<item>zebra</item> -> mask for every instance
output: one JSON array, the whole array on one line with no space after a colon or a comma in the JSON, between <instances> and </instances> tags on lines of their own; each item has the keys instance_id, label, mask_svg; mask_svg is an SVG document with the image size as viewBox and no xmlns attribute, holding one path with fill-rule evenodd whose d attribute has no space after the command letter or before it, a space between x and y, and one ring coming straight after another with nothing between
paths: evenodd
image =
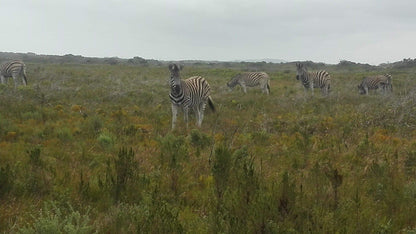
<instances>
[{"instance_id":1,"label":"zebra","mask_svg":"<svg viewBox=\"0 0 416 234\"><path fill-rule=\"evenodd\" d=\"M228 82L227 81L227 86L232 89L233 88L238 84L239 85L243 88L243 92L247 94L246 87L246 86L250 87L259 86L262 90L263 93L269 94L270 92L270 86L269 81L270 79L268 74L264 72L244 72L246 73L241 73L235 76Z\"/></svg>"},{"instance_id":2,"label":"zebra","mask_svg":"<svg viewBox=\"0 0 416 234\"><path fill-rule=\"evenodd\" d=\"M7 78L11 77L14 79L15 87L16 89L18 81L17 80L20 75L22 78L23 83L25 86L27 85L26 68L25 64L21 61L10 61L3 63L0 67L0 75L1 83L3 84L7 82Z\"/></svg>"},{"instance_id":3,"label":"zebra","mask_svg":"<svg viewBox=\"0 0 416 234\"><path fill-rule=\"evenodd\" d=\"M193 109L195 111L197 122L197 126L200 127L202 123L204 116L204 112L207 102L212 110L215 112L215 108L212 100L210 94L210 87L207 81L203 77L199 76L194 76L189 78L183 81L180 76L180 70L182 70L182 66L179 66L175 64L169 64L170 76L170 86L171 90L169 95L172 105L172 131L175 127L177 117L178 109L182 107L184 112L184 118L187 128L188 126L188 113L189 109Z\"/></svg>"},{"instance_id":4,"label":"zebra","mask_svg":"<svg viewBox=\"0 0 416 234\"><path fill-rule=\"evenodd\" d=\"M364 94L368 95L370 89L376 90L379 88L381 88L385 94L386 90L387 91L393 92L392 80L392 76L389 74L385 74L383 75L378 75L374 76L366 77L362 80L361 84L358 85L358 89L360 94Z\"/></svg>"},{"instance_id":5,"label":"zebra","mask_svg":"<svg viewBox=\"0 0 416 234\"><path fill-rule=\"evenodd\" d=\"M308 72L306 68L303 64L299 63L296 63L297 72L296 79L301 81L306 91L307 89L311 89L311 90L313 94L314 88L320 88L323 95L328 95L330 89L330 85L331 81L330 76L325 70L323 70L312 72ZM311 81L312 83L314 85L311 85Z\"/></svg>"}]
</instances>

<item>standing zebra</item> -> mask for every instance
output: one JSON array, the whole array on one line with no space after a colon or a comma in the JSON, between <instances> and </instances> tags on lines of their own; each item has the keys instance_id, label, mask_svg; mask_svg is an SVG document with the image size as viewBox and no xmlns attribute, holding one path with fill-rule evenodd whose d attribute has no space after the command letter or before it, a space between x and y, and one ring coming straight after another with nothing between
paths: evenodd
<instances>
[{"instance_id":1,"label":"standing zebra","mask_svg":"<svg viewBox=\"0 0 416 234\"><path fill-rule=\"evenodd\" d=\"M170 85L171 91L169 95L172 105L172 129L174 129L177 117L178 109L182 106L184 113L184 119L188 127L188 112L191 107L195 112L197 120L197 125L200 127L202 123L204 115L204 112L207 101L211 109L215 112L215 108L213 102L210 96L210 87L207 81L203 77L199 76L194 76L182 81L180 77L180 71L182 67L175 64L170 64L169 69L171 74L170 79Z\"/></svg>"},{"instance_id":2,"label":"standing zebra","mask_svg":"<svg viewBox=\"0 0 416 234\"><path fill-rule=\"evenodd\" d=\"M262 90L263 93L269 94L270 92L270 86L269 81L270 79L267 73L263 72L246 72L237 75L232 78L228 83L227 81L227 86L232 89L233 88L238 84L239 85L243 88L244 93L247 93L246 88L246 86L250 87L259 86Z\"/></svg>"},{"instance_id":3,"label":"standing zebra","mask_svg":"<svg viewBox=\"0 0 416 234\"><path fill-rule=\"evenodd\" d=\"M301 81L306 91L307 89L311 89L313 94L314 87L315 88L320 88L323 95L328 95L330 87L330 75L324 70L313 72L308 72L306 68L303 64L300 63L296 63L297 72L296 79Z\"/></svg>"},{"instance_id":4,"label":"standing zebra","mask_svg":"<svg viewBox=\"0 0 416 234\"><path fill-rule=\"evenodd\" d=\"M385 75L380 75L372 76L364 78L360 85L358 85L358 89L360 94L364 94L368 95L370 89L376 90L381 87L382 91L384 92L388 91L392 92L393 91L392 80L392 76L389 74L383 74Z\"/></svg>"},{"instance_id":5,"label":"standing zebra","mask_svg":"<svg viewBox=\"0 0 416 234\"><path fill-rule=\"evenodd\" d=\"M16 89L18 81L17 80L20 75L22 78L23 83L25 86L27 85L26 68L25 64L21 61L10 61L3 63L0 67L0 75L1 83L3 84L7 82L7 78L11 77L14 79L15 87Z\"/></svg>"}]
</instances>

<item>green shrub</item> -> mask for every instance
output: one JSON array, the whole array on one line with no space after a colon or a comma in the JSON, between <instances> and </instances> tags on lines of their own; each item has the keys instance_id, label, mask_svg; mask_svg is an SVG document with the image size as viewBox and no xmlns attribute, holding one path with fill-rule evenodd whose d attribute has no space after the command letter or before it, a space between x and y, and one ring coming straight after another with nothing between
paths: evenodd
<instances>
[{"instance_id":1,"label":"green shrub","mask_svg":"<svg viewBox=\"0 0 416 234\"><path fill-rule=\"evenodd\" d=\"M61 140L62 141L67 142L72 140L73 138L73 137L72 133L70 129L66 127L62 127L64 128L60 128L56 130L56 132L57 138Z\"/></svg>"},{"instance_id":2,"label":"green shrub","mask_svg":"<svg viewBox=\"0 0 416 234\"><path fill-rule=\"evenodd\" d=\"M29 233L75 233L79 234L84 233L90 233L93 231L93 227L90 223L89 211L85 214L80 214L80 212L73 209L71 205L67 208L63 209L59 207L53 202L48 202L44 204L44 208L40 210L38 214L34 216L34 220L32 224L28 224L24 227L20 228L17 232L22 234Z\"/></svg>"},{"instance_id":3,"label":"green shrub","mask_svg":"<svg viewBox=\"0 0 416 234\"><path fill-rule=\"evenodd\" d=\"M94 115L86 119L87 120L82 123L82 132L88 135L89 136L98 136L103 127L103 122L102 118L99 117Z\"/></svg>"},{"instance_id":4,"label":"green shrub","mask_svg":"<svg viewBox=\"0 0 416 234\"><path fill-rule=\"evenodd\" d=\"M129 200L127 199L122 199L122 197L127 197L125 191L135 178L135 169L138 167L134 161L134 151L131 149L121 148L118 153L116 158L112 160L107 160L105 178L99 181L100 186L105 192L109 192L111 194L114 201L117 202L121 200Z\"/></svg>"},{"instance_id":5,"label":"green shrub","mask_svg":"<svg viewBox=\"0 0 416 234\"><path fill-rule=\"evenodd\" d=\"M194 130L191 130L190 137L189 135L191 145L196 148L196 156L200 156L202 150L206 148L212 144L212 140L209 136L202 132L196 129L192 129Z\"/></svg>"},{"instance_id":6,"label":"green shrub","mask_svg":"<svg viewBox=\"0 0 416 234\"><path fill-rule=\"evenodd\" d=\"M105 149L111 149L114 145L114 137L111 133L107 131L102 131L97 138L97 140L100 146Z\"/></svg>"},{"instance_id":7,"label":"green shrub","mask_svg":"<svg viewBox=\"0 0 416 234\"><path fill-rule=\"evenodd\" d=\"M215 189L217 197L220 201L222 199L223 195L226 190L228 186L229 174L231 169L232 163L231 153L229 149L222 145L222 146L217 147L215 150L215 156L212 168L211 170L214 178L215 184Z\"/></svg>"},{"instance_id":8,"label":"green shrub","mask_svg":"<svg viewBox=\"0 0 416 234\"><path fill-rule=\"evenodd\" d=\"M26 151L29 158L29 168L28 172L30 176L25 177L26 185L26 189L29 194L41 196L46 194L50 192L51 186L50 181L51 179L50 172L52 168L48 168L45 164L41 157L41 147L42 146L38 145Z\"/></svg>"},{"instance_id":9,"label":"green shrub","mask_svg":"<svg viewBox=\"0 0 416 234\"><path fill-rule=\"evenodd\" d=\"M4 117L0 114L0 139L1 139L6 136L7 133L10 132L16 132L18 131L18 127L10 120Z\"/></svg>"},{"instance_id":10,"label":"green shrub","mask_svg":"<svg viewBox=\"0 0 416 234\"><path fill-rule=\"evenodd\" d=\"M23 120L27 120L31 119L41 121L43 117L42 118L42 113L41 113L37 111L31 111L23 113L22 114L22 118Z\"/></svg>"},{"instance_id":11,"label":"green shrub","mask_svg":"<svg viewBox=\"0 0 416 234\"><path fill-rule=\"evenodd\" d=\"M148 196L139 204L120 203L112 207L107 213L105 218L101 222L97 224L99 233L105 232L116 233L183 233L184 229L179 220L178 214L178 210L170 203L161 199L160 195L153 193Z\"/></svg>"},{"instance_id":12,"label":"green shrub","mask_svg":"<svg viewBox=\"0 0 416 234\"><path fill-rule=\"evenodd\" d=\"M167 134L166 136L159 139L160 151L160 163L161 169L164 174L165 181L161 182L170 189L165 192L171 191L174 197L179 195L182 187L179 182L181 178L181 173L183 168L183 164L189 162L188 145L185 137L181 136L175 136L172 134Z\"/></svg>"},{"instance_id":13,"label":"green shrub","mask_svg":"<svg viewBox=\"0 0 416 234\"><path fill-rule=\"evenodd\" d=\"M9 164L0 167L0 198L12 190L14 183L15 178L15 174L12 170Z\"/></svg>"},{"instance_id":14,"label":"green shrub","mask_svg":"<svg viewBox=\"0 0 416 234\"><path fill-rule=\"evenodd\" d=\"M169 168L176 168L180 166L180 164L188 158L188 147L186 143L185 138L182 136L175 136L171 134L168 134L164 137L159 139L160 149L160 163L163 165L167 164Z\"/></svg>"}]
</instances>

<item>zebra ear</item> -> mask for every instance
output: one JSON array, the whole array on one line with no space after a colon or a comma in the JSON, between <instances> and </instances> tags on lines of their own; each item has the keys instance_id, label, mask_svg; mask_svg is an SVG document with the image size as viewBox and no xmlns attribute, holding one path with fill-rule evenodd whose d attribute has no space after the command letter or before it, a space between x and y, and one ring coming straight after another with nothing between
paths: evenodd
<instances>
[{"instance_id":1,"label":"zebra ear","mask_svg":"<svg viewBox=\"0 0 416 234\"><path fill-rule=\"evenodd\" d=\"M169 66L169 70L172 72L177 72L181 70L182 70L182 66L181 65L171 64Z\"/></svg>"}]
</instances>

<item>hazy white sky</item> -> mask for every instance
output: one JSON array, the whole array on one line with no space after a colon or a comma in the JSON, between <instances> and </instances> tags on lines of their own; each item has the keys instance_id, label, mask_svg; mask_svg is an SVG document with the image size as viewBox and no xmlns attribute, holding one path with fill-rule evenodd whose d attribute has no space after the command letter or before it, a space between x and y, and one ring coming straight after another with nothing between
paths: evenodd
<instances>
[{"instance_id":1,"label":"hazy white sky","mask_svg":"<svg viewBox=\"0 0 416 234\"><path fill-rule=\"evenodd\" d=\"M0 24L2 34L0 51L60 55L69 54L99 57L113 57L130 58L136 56L152 59L175 60L192 59L215 60L260 59L268 58L283 59L288 61L303 60L311 60L316 62L337 63L341 60L347 60L363 63L378 64L416 57L416 0L237 0L73 0L69 1L51 0L2 0L0 8L2 17Z\"/></svg>"}]
</instances>

